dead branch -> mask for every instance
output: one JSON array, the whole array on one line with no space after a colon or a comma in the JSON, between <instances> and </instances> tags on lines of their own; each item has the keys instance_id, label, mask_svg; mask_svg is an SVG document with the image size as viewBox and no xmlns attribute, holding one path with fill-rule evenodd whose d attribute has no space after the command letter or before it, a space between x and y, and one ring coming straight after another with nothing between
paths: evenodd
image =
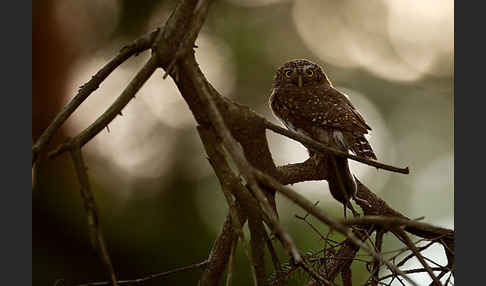
<instances>
[{"instance_id":1,"label":"dead branch","mask_svg":"<svg viewBox=\"0 0 486 286\"><path fill-rule=\"evenodd\" d=\"M328 216L321 210L317 208L309 201L301 195L289 188L285 187L269 176L255 169L255 172L260 180L265 184L271 187L310 213L314 216L334 229L335 229L349 238L352 243L366 251L376 259L380 260L384 264L385 264L394 272L401 275L409 282L413 285L417 285L414 281L404 274L401 270L378 254L372 249L367 246L364 242L355 236L351 230L336 220Z\"/></svg>"},{"instance_id":2,"label":"dead branch","mask_svg":"<svg viewBox=\"0 0 486 286\"><path fill-rule=\"evenodd\" d=\"M272 123L264 119L264 124L266 128L302 143L304 143L308 146L318 151L321 151L327 153L331 153L338 156L348 158L377 168L399 173L405 174L409 174L409 168L400 168L378 162L374 160L371 160L347 153L338 150L316 141L306 136L304 136L290 130L283 128Z\"/></svg>"},{"instance_id":3,"label":"dead branch","mask_svg":"<svg viewBox=\"0 0 486 286\"><path fill-rule=\"evenodd\" d=\"M157 62L156 57L152 56L148 61L132 80L121 94L109 108L92 124L73 139L68 140L49 154L49 157L53 158L68 150L71 146L70 142L73 140L79 142L80 146L81 147L93 138L109 124L116 116L120 114L122 110L136 94L157 68Z\"/></svg>"},{"instance_id":4,"label":"dead branch","mask_svg":"<svg viewBox=\"0 0 486 286\"><path fill-rule=\"evenodd\" d=\"M432 279L434 283L435 286L440 286L442 285L438 278L436 277L431 268L427 263L424 258L423 256L409 237L401 228L397 227L396 226L393 232L398 237L404 241L404 242L414 254L418 259Z\"/></svg>"},{"instance_id":5,"label":"dead branch","mask_svg":"<svg viewBox=\"0 0 486 286\"><path fill-rule=\"evenodd\" d=\"M115 273L108 252L100 226L98 213L94 197L92 193L81 150L80 142L74 141L71 150L71 155L80 185L80 190L81 194L87 214L89 231L91 236L91 240L93 247L97 250L109 276L113 286L117 286L118 285Z\"/></svg>"},{"instance_id":6,"label":"dead branch","mask_svg":"<svg viewBox=\"0 0 486 286\"><path fill-rule=\"evenodd\" d=\"M54 134L67 119L84 101L89 95L93 93L106 78L119 66L129 58L142 52L150 48L155 38L159 31L157 28L156 30L142 37L131 44L124 47L120 50L119 54L106 64L86 83L79 88L78 92L72 99L54 119L38 139L32 148L32 164L34 164L38 158L38 155L44 151L44 149L49 143Z\"/></svg>"},{"instance_id":7,"label":"dead branch","mask_svg":"<svg viewBox=\"0 0 486 286\"><path fill-rule=\"evenodd\" d=\"M106 112L81 133L63 143L50 154L51 159L65 151L71 151L81 185L89 191L87 175L84 170L80 149L109 124L123 109L158 67L166 70L164 77L170 75L189 107L197 123L200 137L230 208L230 212L204 266L199 285L213 285L218 284L236 246L236 242L240 238L245 248L253 272L254 285L263 285L265 279L264 256L265 242L272 253L271 242L265 241L264 223L276 234L295 266L302 268L314 279L313 283L330 284L338 274L342 275L345 285L351 285L350 267L360 247L375 259L374 270L377 282L379 265L386 265L401 283L400 275L411 284L416 285L407 275L408 271L402 271L391 261L383 258L380 252L381 244L378 240L376 250L367 246L366 241L374 230L404 229L401 238L407 241L405 231L423 238L436 241L444 246L448 261L448 269L454 269L454 231L436 227L411 220L393 209L358 180L358 203L366 217L342 221L330 217L299 194L284 185L311 180L325 180L327 176L327 163L317 165L309 160L300 163L277 167L272 158L266 135L268 129L298 141L319 151L325 156L330 153L382 169L405 174L409 173L408 168L400 168L365 159L339 151L271 123L245 106L240 105L219 94L208 81L200 69L193 52L194 42L202 27L212 1L196 0L182 0L173 11L164 27L151 34L147 39L124 51L97 74L62 111L33 147L33 163L59 127L97 86L120 64L132 55L151 47L152 55L150 59ZM348 237L342 243L331 264L324 263L325 271L316 271L296 246L290 234L280 222L275 201L277 191L333 229ZM248 220L251 236L251 252L247 249L242 228ZM351 225L367 226L365 231L350 228ZM236 164L238 175L229 166L231 160ZM230 262L227 281L231 282L232 267ZM408 246L418 257L417 248L413 249L409 240ZM117 282L112 271L108 271L112 274L112 284ZM239 179L238 174L244 179L244 183ZM433 267L426 270L430 274ZM437 285L438 276L434 280Z\"/></svg>"},{"instance_id":8,"label":"dead branch","mask_svg":"<svg viewBox=\"0 0 486 286\"><path fill-rule=\"evenodd\" d=\"M131 284L137 285L141 285L141 283L147 282L147 281L177 273L189 270L201 268L205 267L209 264L207 260L202 262L182 267L167 271L159 273L152 274L145 277L131 280L121 280L117 281L118 285L126 285L124 284L133 285ZM106 282L93 282L82 284L76 286L99 286L110 285L111 282L104 281Z\"/></svg>"}]
</instances>

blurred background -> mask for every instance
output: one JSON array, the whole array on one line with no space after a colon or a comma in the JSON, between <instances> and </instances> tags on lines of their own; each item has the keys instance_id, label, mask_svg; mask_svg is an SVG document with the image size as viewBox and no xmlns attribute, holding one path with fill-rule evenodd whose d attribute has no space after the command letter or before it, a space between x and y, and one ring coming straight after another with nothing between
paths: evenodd
<instances>
[{"instance_id":1,"label":"blurred background","mask_svg":"<svg viewBox=\"0 0 486 286\"><path fill-rule=\"evenodd\" d=\"M396 174L351 162L353 173L391 206L411 218L425 217L424 222L454 229L453 132L453 69L454 41L453 1L433 0L420 1L398 0L299 1L279 0L219 0L214 3L197 41L196 57L209 80L222 94L250 107L275 123L267 104L274 72L285 61L296 58L306 58L321 64L336 87L348 95L373 129L370 140L379 161L402 167L409 166L411 175ZM118 117L83 149L108 248L119 279L132 279L205 260L228 212L224 197L198 137L194 119L171 79L162 80L163 70L158 70L123 111L123 117ZM33 2L33 77L32 137L35 141L61 108L75 95L78 87L86 82L125 45L164 23L177 1L121 0L51 0ZM106 280L102 264L90 246L86 218L70 156L66 154L43 163L37 186L33 193L33 285L53 285L56 279L63 279L69 284ZM149 56L149 50L128 61L116 70L67 122L53 140L52 147L89 126L116 98ZM277 197L280 217L303 251L316 251L323 247L319 237L293 215L305 213L284 199ZM335 218L342 218L342 206L331 198L326 181L298 183L292 186ZM296 163L307 159L307 151L298 143L272 133L267 134L276 164ZM195 285L201 271L194 270L148 282L144 285L176 284ZM239 248L234 285L249 285L249 264ZM367 276L364 264L357 262L353 266L353 281L363 283ZM441 264L445 264L442 247L430 247L426 255ZM386 236L384 250L392 250L404 246L390 236ZM413 275L421 286L429 281L427 275ZM311 219L324 234L328 229ZM419 265L412 260L406 267L415 268Z\"/></svg>"}]
</instances>

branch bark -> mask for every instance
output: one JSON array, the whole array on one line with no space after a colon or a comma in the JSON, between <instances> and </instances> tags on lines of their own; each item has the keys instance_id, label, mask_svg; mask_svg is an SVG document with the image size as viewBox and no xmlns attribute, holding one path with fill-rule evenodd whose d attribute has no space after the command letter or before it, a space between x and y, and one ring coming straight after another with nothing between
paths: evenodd
<instances>
[{"instance_id":1,"label":"branch bark","mask_svg":"<svg viewBox=\"0 0 486 286\"><path fill-rule=\"evenodd\" d=\"M110 279L112 286L118 286L118 284L114 270L104 239L100 226L98 213L94 197L92 193L81 150L80 142L74 141L71 151L71 155L80 185L80 191L87 214L89 230L93 246L98 252Z\"/></svg>"}]
</instances>

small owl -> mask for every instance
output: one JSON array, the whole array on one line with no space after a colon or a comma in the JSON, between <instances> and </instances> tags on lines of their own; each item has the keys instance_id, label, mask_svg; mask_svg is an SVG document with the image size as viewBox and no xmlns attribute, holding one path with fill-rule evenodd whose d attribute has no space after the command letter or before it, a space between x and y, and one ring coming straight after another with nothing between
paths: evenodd
<instances>
[{"instance_id":1,"label":"small owl","mask_svg":"<svg viewBox=\"0 0 486 286\"><path fill-rule=\"evenodd\" d=\"M324 72L316 63L303 59L288 61L277 70L273 83L273 90L269 100L270 107L276 117L289 129L345 152L351 151L357 155L369 159L377 159L365 136L371 128L364 119L354 107L347 96L334 88ZM356 197L357 187L354 177L350 172L347 159L343 157L328 155L328 184L333 197L344 205L344 214L346 218L346 207L350 208L355 216L357 214L350 202L351 197L352 199L369 203ZM319 158L313 149L308 148L310 156L315 159Z\"/></svg>"}]
</instances>

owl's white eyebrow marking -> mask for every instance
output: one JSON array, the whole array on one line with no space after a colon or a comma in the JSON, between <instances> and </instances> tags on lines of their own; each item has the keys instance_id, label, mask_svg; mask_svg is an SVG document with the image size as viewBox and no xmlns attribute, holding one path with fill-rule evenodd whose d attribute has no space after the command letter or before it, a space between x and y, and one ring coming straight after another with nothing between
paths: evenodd
<instances>
[{"instance_id":1,"label":"owl's white eyebrow marking","mask_svg":"<svg viewBox=\"0 0 486 286\"><path fill-rule=\"evenodd\" d=\"M306 71L308 69L313 67L313 65L304 65L304 71Z\"/></svg>"}]
</instances>

